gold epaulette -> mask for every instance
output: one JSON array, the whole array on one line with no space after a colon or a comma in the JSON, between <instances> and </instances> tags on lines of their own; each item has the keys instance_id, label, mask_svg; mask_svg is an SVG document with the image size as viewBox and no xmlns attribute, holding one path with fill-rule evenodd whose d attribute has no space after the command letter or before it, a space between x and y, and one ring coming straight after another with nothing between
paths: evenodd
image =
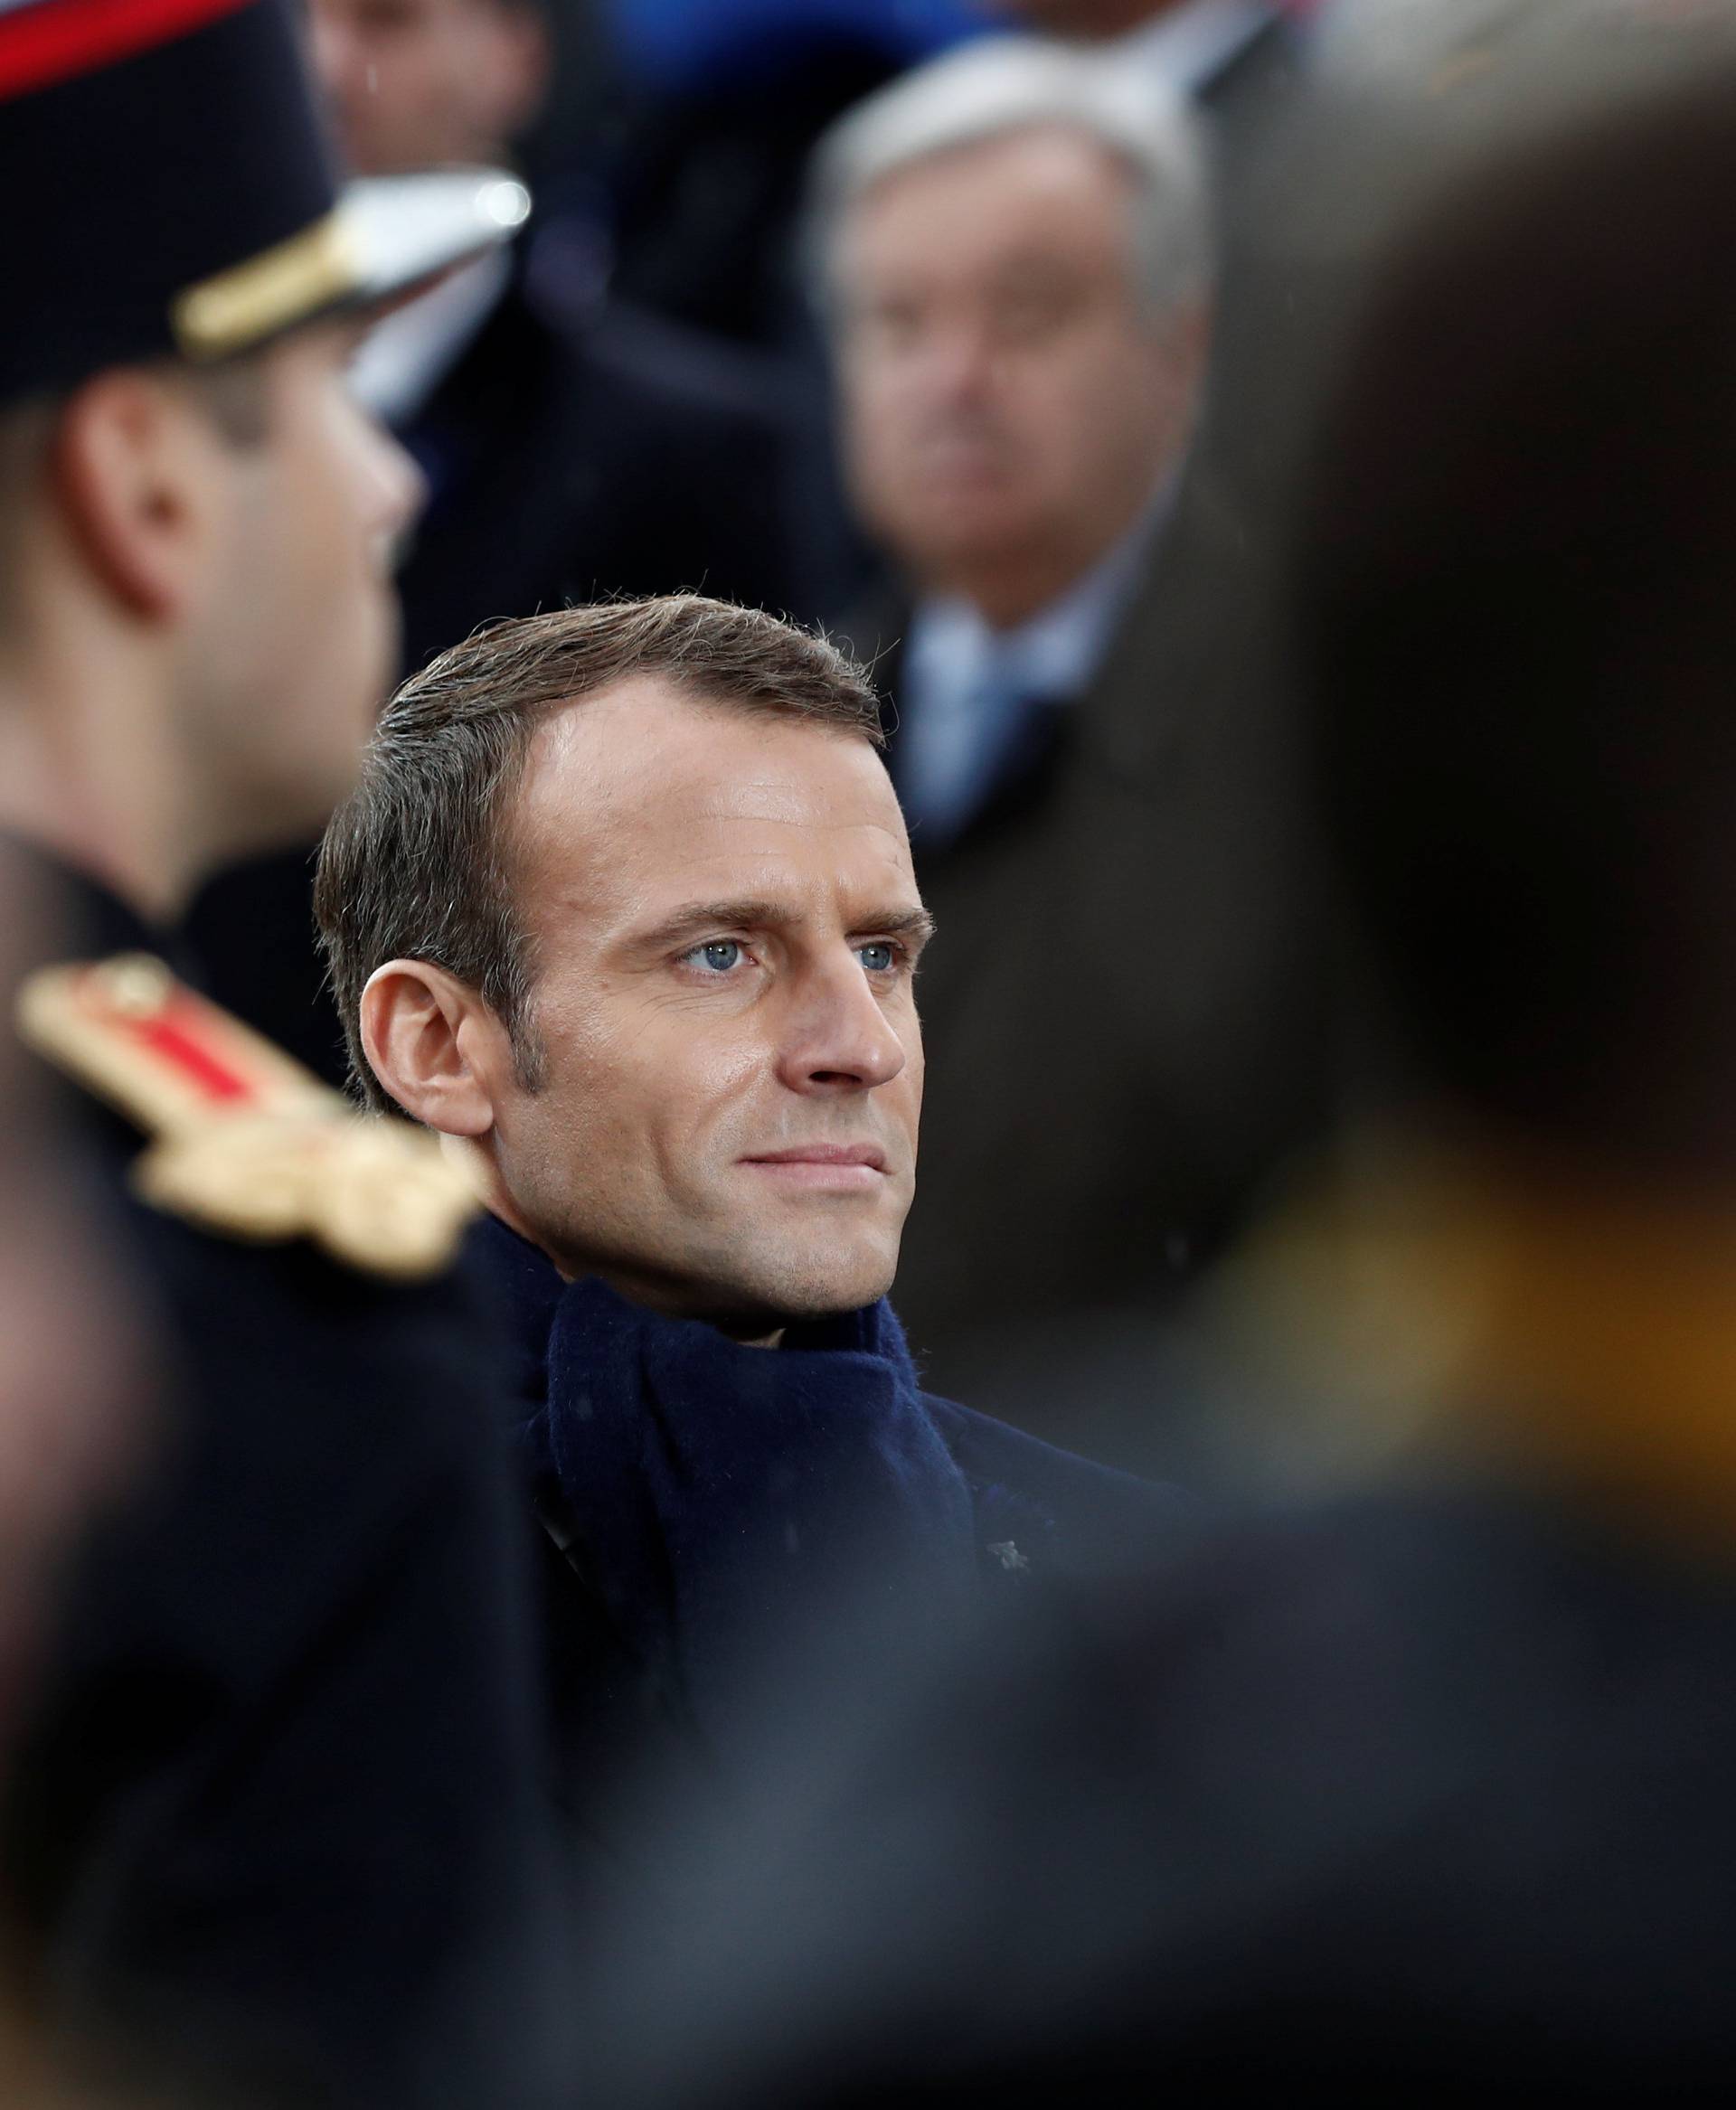
<instances>
[{"instance_id":1,"label":"gold epaulette","mask_svg":"<svg viewBox=\"0 0 1736 2110\"><path fill-rule=\"evenodd\" d=\"M17 1022L22 1037L34 1050L113 1105L152 1139L131 1169L135 1188L150 1204L220 1234L262 1243L307 1238L349 1266L396 1279L425 1278L448 1265L477 1201L472 1184L430 1135L404 1122L361 1116L338 1094L257 1032L181 982L153 956L131 953L102 962L51 966L28 976L18 993Z\"/></svg>"}]
</instances>

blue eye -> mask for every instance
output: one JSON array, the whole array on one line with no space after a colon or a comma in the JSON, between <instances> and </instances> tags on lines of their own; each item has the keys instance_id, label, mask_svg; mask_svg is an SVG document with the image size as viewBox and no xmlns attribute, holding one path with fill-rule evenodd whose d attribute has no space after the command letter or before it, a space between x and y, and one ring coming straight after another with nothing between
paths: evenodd
<instances>
[{"instance_id":1,"label":"blue eye","mask_svg":"<svg viewBox=\"0 0 1736 2110\"><path fill-rule=\"evenodd\" d=\"M877 941L859 947L858 955L865 969L873 975L891 972L897 961L897 949L891 942Z\"/></svg>"},{"instance_id":2,"label":"blue eye","mask_svg":"<svg viewBox=\"0 0 1736 2110\"><path fill-rule=\"evenodd\" d=\"M742 952L741 942L733 940L716 940L708 942L695 948L689 957L699 961L707 968L718 974L727 974L740 962Z\"/></svg>"}]
</instances>

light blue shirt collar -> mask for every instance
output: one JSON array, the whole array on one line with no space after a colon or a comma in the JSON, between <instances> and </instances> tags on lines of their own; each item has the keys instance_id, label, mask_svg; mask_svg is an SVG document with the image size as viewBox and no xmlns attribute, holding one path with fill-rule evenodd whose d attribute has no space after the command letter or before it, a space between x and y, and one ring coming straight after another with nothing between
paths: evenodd
<instances>
[{"instance_id":1,"label":"light blue shirt collar","mask_svg":"<svg viewBox=\"0 0 1736 2110\"><path fill-rule=\"evenodd\" d=\"M901 676L899 772L908 817L929 846L948 840L966 825L991 790L1033 705L1071 702L1091 687L1141 572L1150 542L1175 499L1175 479L1170 477L1129 532L1090 570L1054 601L1013 629L997 632L971 602L957 597L919 602L908 630Z\"/></svg>"},{"instance_id":2,"label":"light blue shirt collar","mask_svg":"<svg viewBox=\"0 0 1736 2110\"><path fill-rule=\"evenodd\" d=\"M1173 502L1173 481L1168 480L1129 532L1091 569L1055 600L1011 630L996 631L972 603L958 596L920 601L908 631L902 688L913 699L935 685L960 693L991 680L1009 689L1054 701L1070 701L1090 688L1158 524Z\"/></svg>"}]
</instances>

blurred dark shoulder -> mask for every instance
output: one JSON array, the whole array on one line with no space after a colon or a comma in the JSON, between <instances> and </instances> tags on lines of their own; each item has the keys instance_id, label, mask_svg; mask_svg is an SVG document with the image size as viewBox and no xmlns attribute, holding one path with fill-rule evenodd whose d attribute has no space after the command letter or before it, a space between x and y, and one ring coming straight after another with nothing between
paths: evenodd
<instances>
[{"instance_id":1,"label":"blurred dark shoulder","mask_svg":"<svg viewBox=\"0 0 1736 2110\"><path fill-rule=\"evenodd\" d=\"M1594 2101L1694 2090L1730 2072L1736 2044L1721 1970L1736 1934L1726 1878L1736 1840L1724 1780L1736 1752L1736 1580L1518 1487L1391 1486L1304 1511L1247 1514L1140 1583L1051 1594L910 1682L883 1744L835 1703L792 1751L769 1746L769 1777L752 1824L698 1864L728 1897L762 1885L726 1968L680 1946L659 1952L657 1991L708 2024L684 1973L758 2058L698 2079L707 2054L676 2030L650 2055L603 2046L621 2102L652 2101L673 2075L703 2104L968 2104L1037 2098L1112 2104L1162 2080L1240 2101L1318 2086L1338 2102L1527 2100L1561 2086ZM799 1851L784 1843L792 1808L807 1827Z\"/></svg>"}]
</instances>

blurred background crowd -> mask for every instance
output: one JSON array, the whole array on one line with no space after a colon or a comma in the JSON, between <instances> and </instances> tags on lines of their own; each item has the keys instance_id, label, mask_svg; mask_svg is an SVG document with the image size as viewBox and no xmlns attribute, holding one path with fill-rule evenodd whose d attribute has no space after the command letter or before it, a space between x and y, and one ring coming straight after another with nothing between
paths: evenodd
<instances>
[{"instance_id":1,"label":"blurred background crowd","mask_svg":"<svg viewBox=\"0 0 1736 2110\"><path fill-rule=\"evenodd\" d=\"M1707 1760L1732 1757L1727 1593L1736 1374L1726 1289L1734 1001L1723 957L1731 765L1723 377L1736 327L1707 256L1736 226L1729 96L1569 178L1510 159L1736 60L1736 10L1722 0L305 0L310 60L345 163L363 176L477 164L521 171L535 202L524 228L372 325L349 378L420 469L428 504L401 556L404 675L499 617L691 589L821 626L870 670L934 940L918 986L928 1054L921 1174L893 1296L929 1389L1093 1458L1231 1501L1334 1493L1405 1447L1476 1307L1480 1398L1524 1397L1524 1436L1451 1437L1424 1478L1456 1500L1494 1453L1553 1521L1331 1528L1187 1588L1173 1629L1161 1592L910 1676L906 1714L839 1742L796 1737L750 1814L694 1845L678 1794L673 1917L607 1902L580 2023L599 2043L598 2103L991 2101L1042 2077L1063 2096L1083 2038L1106 2102L1148 2050L1140 1987L1172 1987L1184 2058L1277 2019L1288 2046L1359 2043L1377 2096L1384 2039L1432 2046L1429 2002L1507 1921L1510 2006L1475 2011L1464 2101L1505 2055L1525 2002L1556 2017L1559 2047L1614 2045L1638 2100L1656 2049L1725 2059L1727 1786ZM29 1612L68 1535L155 1426L143 1318L44 1156L24 1069L6 1092L0 1215L0 1608ZM221 873L186 918L212 994L335 1086L348 1062L312 926L312 842ZM1583 1520L1630 1509L1666 1519L1666 1582L1582 1547ZM1581 1858L1612 1811L1645 1816L1610 1861L1636 1918L1622 1925ZM1135 1687L1148 1671L1193 1727L1154 1775ZM1684 2030L1609 2032L1636 1948L1656 1964L1632 2011ZM786 2051L797 1964L811 1971L814 2065ZM1218 1759L1295 1741L1297 1771L1218 1776ZM940 1867L967 1911L929 1915L915 1870ZM1173 1926L1151 1918L1151 1867L1176 1875ZM1069 2007L1047 1974L1059 1953L1092 1994ZM0 1618L0 1704L25 1689ZM1426 223L1435 244L1395 273L1394 242ZM1297 1965L1320 1898L1335 1941ZM813 1858L784 1854L792 1807L812 1825ZM1157 1822L1156 1778L1203 1831ZM826 1898L873 1902L842 1931ZM864 1810L881 1861L850 1847ZM1368 1967L1394 1927L1391 1983ZM1513 1732L1515 1693L1548 1702Z\"/></svg>"}]
</instances>

